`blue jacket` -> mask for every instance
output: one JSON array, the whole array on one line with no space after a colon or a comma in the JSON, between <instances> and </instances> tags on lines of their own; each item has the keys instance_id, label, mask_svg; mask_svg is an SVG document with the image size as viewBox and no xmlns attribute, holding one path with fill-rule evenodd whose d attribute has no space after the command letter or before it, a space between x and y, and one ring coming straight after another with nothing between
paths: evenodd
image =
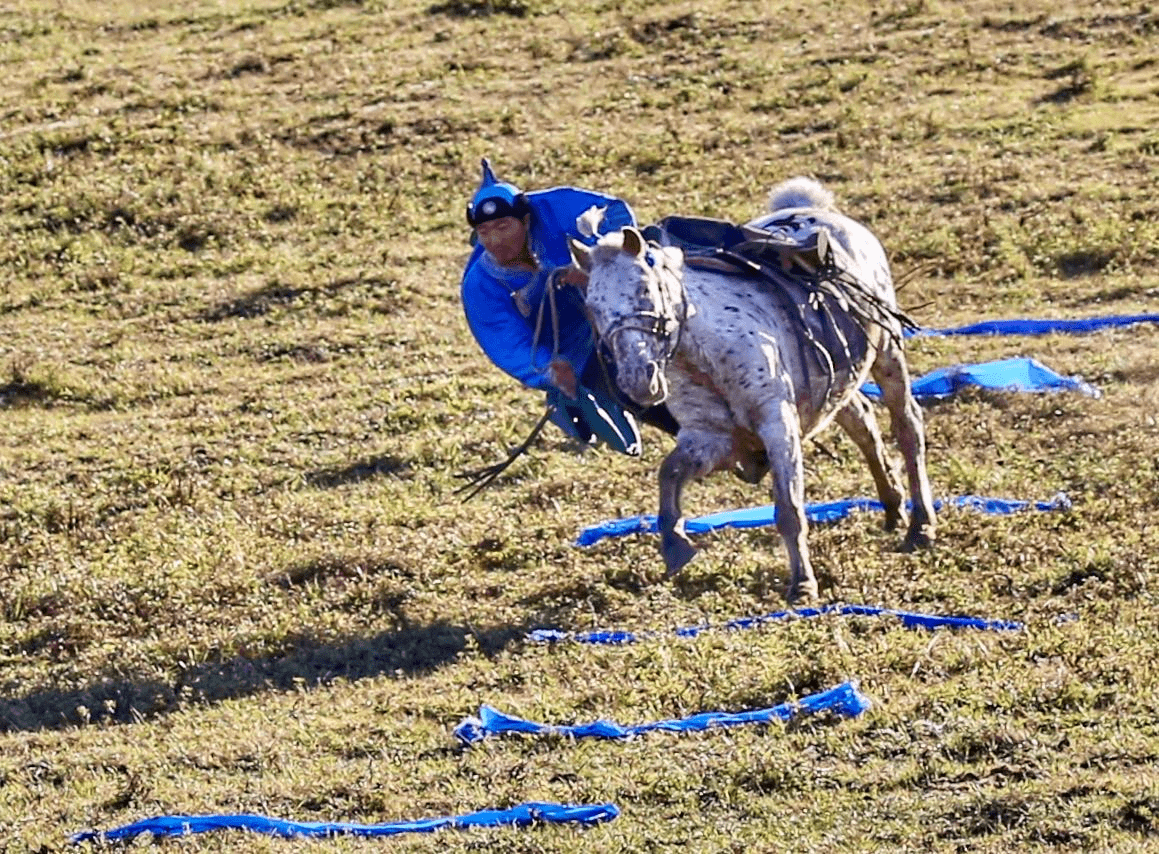
<instances>
[{"instance_id":1,"label":"blue jacket","mask_svg":"<svg viewBox=\"0 0 1159 854\"><path fill-rule=\"evenodd\" d=\"M542 268L534 272L512 271L497 266L480 244L475 245L462 277L461 297L468 324L479 345L495 365L527 386L549 392L552 388L547 370L553 354L554 336L550 311L546 310L539 340L534 340L536 317L551 270L571 264L568 237L590 244L595 240L580 235L575 219L593 205L606 208L603 233L636 223L629 205L616 198L571 187L558 187L525 194L531 207L529 242L532 251ZM594 351L593 333L584 313L582 295L575 288L562 288L556 292L559 317L559 355L571 363L578 378ZM516 303L513 293L533 283L527 294L532 316L524 317Z\"/></svg>"}]
</instances>

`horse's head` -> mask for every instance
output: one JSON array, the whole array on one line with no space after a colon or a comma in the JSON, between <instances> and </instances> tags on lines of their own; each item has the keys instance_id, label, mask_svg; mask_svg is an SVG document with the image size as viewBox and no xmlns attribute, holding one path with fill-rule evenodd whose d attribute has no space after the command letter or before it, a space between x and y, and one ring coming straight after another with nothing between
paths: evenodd
<instances>
[{"instance_id":1,"label":"horse's head","mask_svg":"<svg viewBox=\"0 0 1159 854\"><path fill-rule=\"evenodd\" d=\"M571 243L573 259L578 266L587 272L586 302L600 346L607 349L614 358L618 386L641 407L661 403L668 395L666 368L678 345L681 320L685 308L682 292L683 256L679 249L648 246L638 229L628 227L603 237L596 246L590 248L576 240Z\"/></svg>"}]
</instances>

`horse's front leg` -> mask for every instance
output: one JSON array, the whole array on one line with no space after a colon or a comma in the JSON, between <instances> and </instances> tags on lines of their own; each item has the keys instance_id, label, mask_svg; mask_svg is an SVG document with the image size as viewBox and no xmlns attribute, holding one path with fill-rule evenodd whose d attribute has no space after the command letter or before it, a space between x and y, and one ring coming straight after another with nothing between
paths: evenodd
<instances>
[{"instance_id":1,"label":"horse's front leg","mask_svg":"<svg viewBox=\"0 0 1159 854\"><path fill-rule=\"evenodd\" d=\"M658 524L661 536L660 550L666 564L666 578L675 575L695 556L697 550L685 533L681 502L685 484L706 475L714 470L731 455L731 441L726 437L700 430L683 428L679 432L676 446L663 461L659 473L660 502Z\"/></svg>"},{"instance_id":2,"label":"horse's front leg","mask_svg":"<svg viewBox=\"0 0 1159 854\"><path fill-rule=\"evenodd\" d=\"M805 513L803 456L802 452L800 422L796 407L787 399L770 402L758 432L765 445L772 475L777 527L787 550L790 574L785 593L786 600L791 604L802 598L815 599L818 594L818 585L812 569L807 540L807 519Z\"/></svg>"}]
</instances>

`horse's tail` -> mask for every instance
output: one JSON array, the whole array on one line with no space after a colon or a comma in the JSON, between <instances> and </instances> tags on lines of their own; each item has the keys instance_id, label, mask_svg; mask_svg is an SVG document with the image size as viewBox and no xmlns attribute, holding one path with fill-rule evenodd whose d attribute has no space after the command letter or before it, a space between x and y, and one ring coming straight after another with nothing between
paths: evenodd
<instances>
[{"instance_id":1,"label":"horse's tail","mask_svg":"<svg viewBox=\"0 0 1159 854\"><path fill-rule=\"evenodd\" d=\"M768 198L768 210L772 212L792 208L816 208L837 211L834 194L812 178L798 176L787 180L774 187Z\"/></svg>"}]
</instances>

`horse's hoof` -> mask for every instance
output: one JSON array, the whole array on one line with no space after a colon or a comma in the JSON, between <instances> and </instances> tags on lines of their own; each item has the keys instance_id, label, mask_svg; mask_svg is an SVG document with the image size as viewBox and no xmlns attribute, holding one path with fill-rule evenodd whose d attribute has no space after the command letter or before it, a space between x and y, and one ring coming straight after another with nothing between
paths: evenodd
<instances>
[{"instance_id":1,"label":"horse's hoof","mask_svg":"<svg viewBox=\"0 0 1159 854\"><path fill-rule=\"evenodd\" d=\"M897 530L906 521L904 515L887 513L883 523L884 532L891 533Z\"/></svg>"},{"instance_id":2,"label":"horse's hoof","mask_svg":"<svg viewBox=\"0 0 1159 854\"><path fill-rule=\"evenodd\" d=\"M932 548L934 544L934 535L920 529L916 531L911 529L899 547L900 553L912 553L919 550L923 550Z\"/></svg>"},{"instance_id":3,"label":"horse's hoof","mask_svg":"<svg viewBox=\"0 0 1159 854\"><path fill-rule=\"evenodd\" d=\"M785 592L785 597L786 601L789 605L793 605L803 601L814 601L818 599L819 594L817 581L813 578L805 581L800 581L795 584L790 583Z\"/></svg>"},{"instance_id":4,"label":"horse's hoof","mask_svg":"<svg viewBox=\"0 0 1159 854\"><path fill-rule=\"evenodd\" d=\"M769 468L766 462L760 461L744 461L738 460L733 464L732 471L735 476L742 481L748 484L755 485L760 483L769 472Z\"/></svg>"},{"instance_id":5,"label":"horse's hoof","mask_svg":"<svg viewBox=\"0 0 1159 854\"><path fill-rule=\"evenodd\" d=\"M661 550L666 566L665 578L671 578L682 570L695 556L698 550L685 538L679 535L673 535L669 538L665 538Z\"/></svg>"}]
</instances>

